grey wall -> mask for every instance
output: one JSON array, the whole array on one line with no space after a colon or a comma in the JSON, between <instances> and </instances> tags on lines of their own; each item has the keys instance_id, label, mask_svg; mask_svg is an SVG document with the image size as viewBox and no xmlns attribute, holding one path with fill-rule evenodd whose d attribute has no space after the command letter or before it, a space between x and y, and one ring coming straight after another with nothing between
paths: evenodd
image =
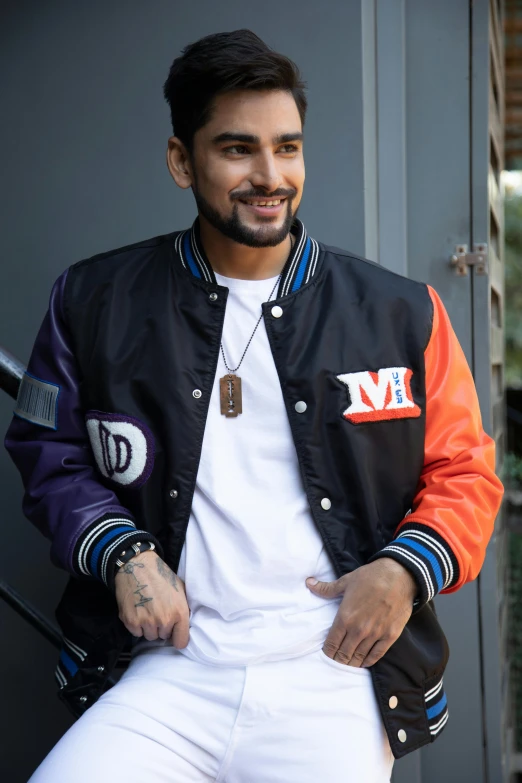
<instances>
[{"instance_id":1,"label":"grey wall","mask_svg":"<svg viewBox=\"0 0 522 783\"><path fill-rule=\"evenodd\" d=\"M177 190L165 166L166 141L171 131L161 88L171 63L183 46L208 33L248 27L299 64L308 83L310 107L305 130L307 181L300 215L314 237L377 260L396 271L433 284L443 298L469 360L473 357L471 277L456 279L447 262L457 242L471 243L470 98L470 0L328 0L320 6L315 0L273 0L247 5L237 0L179 2L175 0L119 0L87 2L4 0L0 14L0 67L2 178L0 214L3 244L0 259L0 342L26 362L46 306L52 283L65 267L89 255L190 225L196 213L191 194ZM429 783L433 780L485 782L482 709L490 703L483 700L479 640L479 583L437 602L452 651L446 678L451 717L448 727L437 743L397 763L394 776L396 783ZM0 713L0 780L22 783L71 722L55 695L53 676L56 652L0 602L3 709ZM21 517L21 483L5 452L0 448L1 539L0 574L51 617L66 578L48 563L48 543ZM0 433L10 421L12 402L0 394ZM474 0L472 18L487 18L487 0ZM481 189L481 174L472 186Z\"/></svg>"},{"instance_id":2,"label":"grey wall","mask_svg":"<svg viewBox=\"0 0 522 783\"><path fill-rule=\"evenodd\" d=\"M314 0L266 0L261 4L228 1L126 0L71 2L55 0L4 0L0 14L0 88L1 102L0 147L2 151L0 289L0 343L26 362L54 280L66 266L89 255L190 225L195 213L191 194L177 190L165 166L166 141L171 131L161 88L171 62L183 46L208 33L248 27L299 64L308 83L310 106L306 129L307 184L300 214L312 236L362 254L371 244L371 223L365 222L364 146L361 121L363 92L361 81L362 25L360 0L328 0L328 12ZM56 697L53 676L56 652L0 602L2 688L0 781L23 783L71 721ZM21 483L3 448L0 452L1 541L0 574L50 617L65 584L65 576L48 564L48 544L20 514ZM12 402L0 395L0 429L2 436L10 421ZM372 36L371 19L366 21L366 36Z\"/></svg>"}]
</instances>

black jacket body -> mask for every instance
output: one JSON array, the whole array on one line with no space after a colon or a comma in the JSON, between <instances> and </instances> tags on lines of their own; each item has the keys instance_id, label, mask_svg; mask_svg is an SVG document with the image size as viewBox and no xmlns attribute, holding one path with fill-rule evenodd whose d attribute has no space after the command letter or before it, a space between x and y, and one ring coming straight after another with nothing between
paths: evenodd
<instances>
[{"instance_id":1,"label":"black jacket body","mask_svg":"<svg viewBox=\"0 0 522 783\"><path fill-rule=\"evenodd\" d=\"M320 245L321 265L310 281L295 292L263 306L267 331L280 381L311 512L338 577L359 567L392 540L398 524L412 506L424 457L424 352L431 332L432 308L426 286L399 277L336 248ZM140 529L148 529L161 542L166 563L176 572L191 509L210 395L216 371L228 289L197 278L176 261L175 233L119 252L83 262L69 269L64 298L64 309L79 366L80 392L84 410L126 414L147 424L155 438L155 462L150 478L140 490L118 488L118 498L132 513ZM448 656L447 643L430 604L425 604L410 620L400 639L371 670L380 708L396 758L430 741L424 694L441 678ZM408 367L413 371L411 391L423 414L416 418L353 424L342 417L349 401L346 387L336 375L385 367ZM114 650L107 651L105 639L91 667L93 675L101 664L107 674L125 635L111 630ZM107 615L107 593L96 584L81 581L71 585L70 594L104 591L102 614ZM88 607L82 619L92 635L98 635L101 627L97 614ZM66 596L58 613L63 623L70 622ZM114 605L106 623L109 628L119 623ZM295 402L307 401L306 416L295 412ZM274 319L270 312L275 303L283 309L283 316ZM397 738L399 730L406 730L407 742L401 743ZM74 686L75 698L85 694L84 686ZM332 508L324 511L320 503L327 496ZM88 684L88 705L94 699L92 684ZM398 706L390 710L390 697L397 696ZM199 399L192 395L197 388L203 393ZM74 599L75 614L80 600Z\"/></svg>"},{"instance_id":2,"label":"black jacket body","mask_svg":"<svg viewBox=\"0 0 522 783\"><path fill-rule=\"evenodd\" d=\"M218 285L202 248L197 219L192 230L164 235L90 258L69 268L55 288L53 309L43 326L31 359L25 389L54 401L53 382L59 390L55 419L51 405L37 415L22 394L6 442L26 481L25 510L53 541L53 561L74 572L56 613L68 648L61 660L60 696L78 716L111 684L110 674L128 658L131 638L119 619L113 591L114 555L104 554L105 584L89 576L88 559L96 576L107 537L104 519L130 517L123 534L151 539L169 566L177 572L191 510L210 398L217 369L228 289ZM291 227L297 241L284 269L276 299L263 305L263 314L289 420L305 492L313 518L338 578L369 562L385 550L412 569L420 583L420 597L401 636L371 669L376 696L393 753L398 758L435 739L448 719L442 679L450 652L430 599L438 589L448 589L471 577L459 575L459 563L465 563L467 538L458 561L442 535L426 525L412 523L410 540L395 538L415 504L426 455L426 352L433 330L434 306L427 286L399 276L347 252L309 239L300 220ZM85 424L111 422L111 417L137 425L151 448L139 482L117 483L128 467L124 451L117 451L120 467L95 463ZM489 519L500 491L485 467L480 494L487 485L491 499L483 517ZM363 388L369 389L365 414L349 415ZM393 370L407 373L400 392L386 379ZM480 552L471 554L478 563L486 547L482 541ZM475 514L470 488L469 513ZM52 531L46 521L55 513ZM379 389L388 395L378 403Z\"/></svg>"}]
</instances>

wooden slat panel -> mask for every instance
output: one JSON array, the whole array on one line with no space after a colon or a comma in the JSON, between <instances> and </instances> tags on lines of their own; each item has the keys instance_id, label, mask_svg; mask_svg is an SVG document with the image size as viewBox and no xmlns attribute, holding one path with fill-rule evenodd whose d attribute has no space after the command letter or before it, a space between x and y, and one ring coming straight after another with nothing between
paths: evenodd
<instances>
[{"instance_id":1,"label":"wooden slat panel","mask_svg":"<svg viewBox=\"0 0 522 783\"><path fill-rule=\"evenodd\" d=\"M491 83L494 87L498 98L496 99L497 109L501 121L503 124L505 113L505 99L504 76L504 63L499 60L497 50L491 42L490 44L490 49L492 66L491 71Z\"/></svg>"},{"instance_id":2,"label":"wooden slat panel","mask_svg":"<svg viewBox=\"0 0 522 783\"><path fill-rule=\"evenodd\" d=\"M490 284L494 291L501 297L503 286L503 272L501 264L493 248L490 245L488 252L488 260L489 268Z\"/></svg>"},{"instance_id":3,"label":"wooden slat panel","mask_svg":"<svg viewBox=\"0 0 522 783\"><path fill-rule=\"evenodd\" d=\"M498 53L500 62L503 62L504 58L504 37L502 25L499 15L498 5L494 0L490 0L490 25L491 23L490 32L494 39Z\"/></svg>"},{"instance_id":4,"label":"wooden slat panel","mask_svg":"<svg viewBox=\"0 0 522 783\"><path fill-rule=\"evenodd\" d=\"M490 285L502 301L503 281L503 269L501 261L495 251L494 247L490 244L488 250L488 261Z\"/></svg>"},{"instance_id":5,"label":"wooden slat panel","mask_svg":"<svg viewBox=\"0 0 522 783\"><path fill-rule=\"evenodd\" d=\"M489 127L499 164L500 171L502 167L504 156L504 147L503 128L497 109L497 107L492 88L490 84L489 93Z\"/></svg>"},{"instance_id":6,"label":"wooden slat panel","mask_svg":"<svg viewBox=\"0 0 522 783\"><path fill-rule=\"evenodd\" d=\"M488 179L488 189L491 211L494 217L499 233L500 233L503 222L502 216L503 214L503 210L502 201L496 179L493 169L490 164L489 168Z\"/></svg>"},{"instance_id":7,"label":"wooden slat panel","mask_svg":"<svg viewBox=\"0 0 522 783\"><path fill-rule=\"evenodd\" d=\"M492 325L491 328L491 359L492 363L499 364L503 362L504 354L504 347L503 343L504 337L503 329L500 327Z\"/></svg>"},{"instance_id":8,"label":"wooden slat panel","mask_svg":"<svg viewBox=\"0 0 522 783\"><path fill-rule=\"evenodd\" d=\"M505 428L504 405L504 399L503 398L497 398L496 402L493 403L492 408L493 430L493 437L496 441L503 433Z\"/></svg>"},{"instance_id":9,"label":"wooden slat panel","mask_svg":"<svg viewBox=\"0 0 522 783\"><path fill-rule=\"evenodd\" d=\"M490 1L489 10L490 33L489 46L492 63L492 67L490 75L490 79L493 83L498 98L497 109L501 123L503 123L505 110L504 81L504 52L502 44L499 44L498 36L491 35L494 25L494 21L491 2Z\"/></svg>"}]
</instances>

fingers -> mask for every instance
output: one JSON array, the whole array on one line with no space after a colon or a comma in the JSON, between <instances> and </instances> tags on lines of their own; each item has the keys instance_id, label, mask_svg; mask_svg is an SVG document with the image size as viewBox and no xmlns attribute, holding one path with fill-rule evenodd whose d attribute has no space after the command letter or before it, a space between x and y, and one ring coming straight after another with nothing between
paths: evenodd
<instances>
[{"instance_id":1,"label":"fingers","mask_svg":"<svg viewBox=\"0 0 522 783\"><path fill-rule=\"evenodd\" d=\"M368 666L367 656L373 651L373 662L381 657L395 640L388 634L384 634L381 629L373 627L368 622L347 626L346 621L339 612L326 639L323 648L324 653L338 662L355 667ZM379 656L378 651L383 650Z\"/></svg>"},{"instance_id":2,"label":"fingers","mask_svg":"<svg viewBox=\"0 0 522 783\"><path fill-rule=\"evenodd\" d=\"M346 625L345 621L338 611L323 646L324 653L329 657L334 658L334 657L346 636Z\"/></svg>"},{"instance_id":3,"label":"fingers","mask_svg":"<svg viewBox=\"0 0 522 783\"><path fill-rule=\"evenodd\" d=\"M167 640L171 638L173 632L174 624L171 620L170 622L164 623L158 627L158 637L163 640Z\"/></svg>"},{"instance_id":4,"label":"fingers","mask_svg":"<svg viewBox=\"0 0 522 783\"><path fill-rule=\"evenodd\" d=\"M188 645L189 639L189 617L188 606L187 610L181 613L179 620L175 623L172 635L172 644L178 649L184 648Z\"/></svg>"},{"instance_id":5,"label":"fingers","mask_svg":"<svg viewBox=\"0 0 522 783\"><path fill-rule=\"evenodd\" d=\"M158 629L157 625L153 625L148 623L142 625L143 633L145 639L149 641L154 641L158 639Z\"/></svg>"},{"instance_id":6,"label":"fingers","mask_svg":"<svg viewBox=\"0 0 522 783\"><path fill-rule=\"evenodd\" d=\"M156 613L143 616L141 607L139 611L135 613L131 620L120 614L120 618L127 629L134 636L139 637L143 636L146 640L151 641L158 639L166 640L171 638L175 624L175 620L170 612L166 612L158 617Z\"/></svg>"},{"instance_id":7,"label":"fingers","mask_svg":"<svg viewBox=\"0 0 522 783\"><path fill-rule=\"evenodd\" d=\"M368 653L364 661L364 667L370 667L380 659L388 650L392 645L395 640L391 641L383 639L381 639L374 645Z\"/></svg>"},{"instance_id":8,"label":"fingers","mask_svg":"<svg viewBox=\"0 0 522 783\"><path fill-rule=\"evenodd\" d=\"M396 640L397 636L387 635L380 638L373 635L363 638L354 648L354 644L348 634L347 634L336 652L330 657L339 662L350 666L359 668L363 667L366 668L371 666L379 660L388 650Z\"/></svg>"},{"instance_id":9,"label":"fingers","mask_svg":"<svg viewBox=\"0 0 522 783\"><path fill-rule=\"evenodd\" d=\"M142 637L151 642L158 639L169 640L178 648L186 647L189 640L189 611L185 591L185 584L156 554L146 562L135 562L132 567L139 571L138 575L124 572L118 583L116 593L120 619L130 633L137 638ZM152 553L142 553L143 557Z\"/></svg>"},{"instance_id":10,"label":"fingers","mask_svg":"<svg viewBox=\"0 0 522 783\"><path fill-rule=\"evenodd\" d=\"M353 667L362 667L367 655L373 647L375 643L375 641L372 637L364 639L350 655L350 647L345 648L343 642L334 659L344 662Z\"/></svg>"}]
</instances>

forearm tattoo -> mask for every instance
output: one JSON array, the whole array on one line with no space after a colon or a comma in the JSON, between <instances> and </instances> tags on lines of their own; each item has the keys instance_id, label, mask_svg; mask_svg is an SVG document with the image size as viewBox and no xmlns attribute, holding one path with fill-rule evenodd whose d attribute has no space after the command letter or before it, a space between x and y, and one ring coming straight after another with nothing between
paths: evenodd
<instances>
[{"instance_id":1,"label":"forearm tattoo","mask_svg":"<svg viewBox=\"0 0 522 783\"><path fill-rule=\"evenodd\" d=\"M135 605L135 607L141 607L153 600L153 598L143 596L141 591L149 586L145 584L140 584L139 580L134 572L136 568L144 568L144 563L133 563L130 561L122 567L122 571L133 576L137 585L137 589L132 592L139 597L139 601Z\"/></svg>"},{"instance_id":2,"label":"forearm tattoo","mask_svg":"<svg viewBox=\"0 0 522 783\"><path fill-rule=\"evenodd\" d=\"M159 574L169 582L174 588L177 592L179 592L177 584L177 577L175 573L171 570L167 564L158 557L157 560L157 567Z\"/></svg>"}]
</instances>

